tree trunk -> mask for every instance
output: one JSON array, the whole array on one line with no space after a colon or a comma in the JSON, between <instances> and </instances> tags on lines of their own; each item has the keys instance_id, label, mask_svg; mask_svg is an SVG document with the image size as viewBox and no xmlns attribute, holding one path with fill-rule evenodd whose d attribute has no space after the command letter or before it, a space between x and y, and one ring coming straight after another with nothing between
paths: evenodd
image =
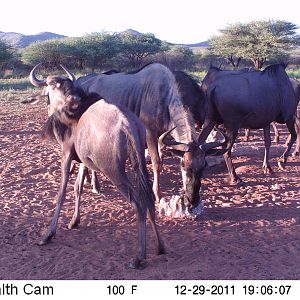
<instances>
[{"instance_id":1,"label":"tree trunk","mask_svg":"<svg viewBox=\"0 0 300 300\"><path fill-rule=\"evenodd\" d=\"M256 58L251 59L254 64L255 69L257 70L261 70L261 69L266 61L266 58L260 58L256 57Z\"/></svg>"}]
</instances>

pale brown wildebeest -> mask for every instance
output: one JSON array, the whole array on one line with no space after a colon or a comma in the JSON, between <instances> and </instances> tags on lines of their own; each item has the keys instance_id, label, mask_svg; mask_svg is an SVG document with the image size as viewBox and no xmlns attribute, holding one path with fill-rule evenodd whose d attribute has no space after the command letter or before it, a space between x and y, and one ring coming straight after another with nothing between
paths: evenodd
<instances>
[{"instance_id":1,"label":"pale brown wildebeest","mask_svg":"<svg viewBox=\"0 0 300 300\"><path fill-rule=\"evenodd\" d=\"M85 167L105 174L128 201L134 206L136 213L138 233L138 253L135 259L129 264L133 268L139 268L146 255L146 222L147 210L155 234L158 254L164 253L164 247L155 222L155 201L148 175L144 156L145 142L145 129L139 119L133 114L125 109L121 109L102 100L95 101L85 97L80 90L75 88L73 83L70 79L62 77L48 76L46 80L38 80L31 75L30 80L36 86L45 86L49 101L51 115L48 119L44 132L45 136L55 140L60 144L62 149L61 162L61 169L62 175L55 213L50 225L40 244L47 244L56 233L59 214L65 198L72 159L82 163L75 190L77 203L76 210L71 222L75 223L79 221L79 201L82 188ZM128 155L135 173L135 179L131 182L126 174L125 165Z\"/></svg>"}]
</instances>

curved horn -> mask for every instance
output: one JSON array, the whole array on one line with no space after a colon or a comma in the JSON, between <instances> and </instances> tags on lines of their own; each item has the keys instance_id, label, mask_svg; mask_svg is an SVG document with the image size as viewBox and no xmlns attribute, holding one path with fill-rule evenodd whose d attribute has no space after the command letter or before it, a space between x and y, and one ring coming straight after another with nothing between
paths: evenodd
<instances>
[{"instance_id":1,"label":"curved horn","mask_svg":"<svg viewBox=\"0 0 300 300\"><path fill-rule=\"evenodd\" d=\"M188 147L189 146L184 143L181 143L174 140L166 139L166 137L177 127L175 127L171 129L162 134L159 138L158 141L159 148L163 148L163 146L167 146L171 148L170 149L182 151L186 152Z\"/></svg>"},{"instance_id":2,"label":"curved horn","mask_svg":"<svg viewBox=\"0 0 300 300\"><path fill-rule=\"evenodd\" d=\"M66 72L70 80L74 82L76 79L75 75L69 71L66 67L61 64L60 63L61 68Z\"/></svg>"},{"instance_id":3,"label":"curved horn","mask_svg":"<svg viewBox=\"0 0 300 300\"><path fill-rule=\"evenodd\" d=\"M205 143L201 145L200 144L200 149L205 152L209 151L208 150L222 146L226 146L228 142L228 138L223 131L216 127L215 129L223 136L223 139L221 141L217 142L213 142Z\"/></svg>"},{"instance_id":4,"label":"curved horn","mask_svg":"<svg viewBox=\"0 0 300 300\"><path fill-rule=\"evenodd\" d=\"M41 65L43 63L40 63L36 65L31 71L29 77L31 84L37 87L45 86L46 84L46 80L41 80L37 79L36 74L35 74L37 70Z\"/></svg>"}]
</instances>

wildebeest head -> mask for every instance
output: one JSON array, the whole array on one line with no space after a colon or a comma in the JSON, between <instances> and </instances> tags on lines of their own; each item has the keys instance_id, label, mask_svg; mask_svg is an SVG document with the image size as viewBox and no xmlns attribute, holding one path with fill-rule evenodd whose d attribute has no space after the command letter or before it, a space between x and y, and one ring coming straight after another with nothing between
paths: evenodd
<instances>
[{"instance_id":1,"label":"wildebeest head","mask_svg":"<svg viewBox=\"0 0 300 300\"><path fill-rule=\"evenodd\" d=\"M219 142L203 143L205 144L200 145L196 142L192 142L187 144L177 142L167 137L176 128L172 128L172 129L168 131L161 135L159 139L159 146L170 151L181 159L181 168L183 183L184 194L183 197L184 204L191 213L200 203L200 198L199 193L201 185L201 180L203 172L206 166L206 162L205 157L212 155L221 155L225 153L228 149L218 149L218 147L226 145L228 140L226 136L219 130L223 136L223 140Z\"/></svg>"},{"instance_id":2,"label":"wildebeest head","mask_svg":"<svg viewBox=\"0 0 300 300\"><path fill-rule=\"evenodd\" d=\"M30 74L30 81L34 86L39 87L44 87L43 94L48 96L48 114L51 115L55 112L58 111L58 112L62 111L66 112L70 114L78 108L81 102L82 98L82 92L75 87L73 82L75 79L74 75L68 73L69 78L56 76L48 76L46 79L42 80L37 79L36 74L37 70L41 64L37 64L32 70ZM67 72L63 66L61 67Z\"/></svg>"}]
</instances>

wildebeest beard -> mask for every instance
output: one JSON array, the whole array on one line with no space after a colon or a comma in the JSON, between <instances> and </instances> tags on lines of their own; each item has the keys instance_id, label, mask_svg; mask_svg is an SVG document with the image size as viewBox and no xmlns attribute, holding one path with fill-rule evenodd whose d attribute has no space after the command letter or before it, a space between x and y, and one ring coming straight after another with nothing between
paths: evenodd
<instances>
[{"instance_id":1,"label":"wildebeest beard","mask_svg":"<svg viewBox=\"0 0 300 300\"><path fill-rule=\"evenodd\" d=\"M54 112L48 119L43 127L41 136L43 140L47 139L53 142L62 142L64 141L66 137L70 137L72 132L72 129L61 121L60 112Z\"/></svg>"},{"instance_id":2,"label":"wildebeest beard","mask_svg":"<svg viewBox=\"0 0 300 300\"><path fill-rule=\"evenodd\" d=\"M76 93L80 98L81 100L78 107L75 109L71 108L69 105L65 105L60 111L56 111L51 115L50 115L43 128L42 133L42 139L47 139L54 142L63 142L66 137L70 137L72 132L72 128L63 121L62 120L68 119L72 122L73 121L78 121L82 115L87 109L102 97L96 96L90 96L87 98L79 88ZM63 86L64 90L64 94L67 98L69 95L74 94L74 90L72 90L65 86Z\"/></svg>"}]
</instances>

